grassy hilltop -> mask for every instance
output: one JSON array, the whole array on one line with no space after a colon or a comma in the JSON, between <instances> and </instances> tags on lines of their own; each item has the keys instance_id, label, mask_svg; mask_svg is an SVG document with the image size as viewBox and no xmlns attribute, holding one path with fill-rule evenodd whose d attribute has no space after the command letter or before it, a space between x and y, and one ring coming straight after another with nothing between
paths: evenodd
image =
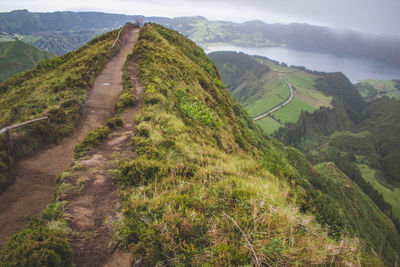
<instances>
[{"instance_id":1,"label":"grassy hilltop","mask_svg":"<svg viewBox=\"0 0 400 267\"><path fill-rule=\"evenodd\" d=\"M34 47L24 43L21 41L13 41L9 42L0 42L0 82L5 80L20 72L25 71L39 64L42 60L47 59L54 57L54 55L45 51L41 51Z\"/></svg>"},{"instance_id":2,"label":"grassy hilltop","mask_svg":"<svg viewBox=\"0 0 400 267\"><path fill-rule=\"evenodd\" d=\"M247 113L234 99L221 81L217 68L198 46L176 32L155 24L147 24L140 32L139 42L132 53L140 57L138 73L145 90L141 109L134 119L135 126L130 146L125 148L135 153L132 158L117 158L118 170L115 174L115 182L118 186L117 194L121 201L121 216L116 224L114 240L122 247L129 249L133 262L139 261L143 265L271 265L337 265L358 264L379 266L399 264L400 238L392 223L358 187L332 164L313 167L303 154L264 134ZM66 227L59 227L63 204L57 202L49 205L47 211L9 241L0 253L0 263L18 262L18 255L29 255L33 261L42 258L66 259L67 267L71 261L68 239L74 233L61 231ZM37 238L47 240L41 244L36 243ZM57 239L48 238L52 230ZM345 201L349 195L355 201ZM355 202L366 198L364 203ZM50 213L55 207L57 212Z\"/></svg>"}]
</instances>

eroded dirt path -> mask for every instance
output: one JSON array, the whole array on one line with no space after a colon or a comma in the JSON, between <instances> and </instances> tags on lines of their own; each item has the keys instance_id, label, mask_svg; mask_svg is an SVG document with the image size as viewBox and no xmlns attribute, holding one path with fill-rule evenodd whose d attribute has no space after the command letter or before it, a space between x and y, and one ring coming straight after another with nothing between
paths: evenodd
<instances>
[{"instance_id":1,"label":"eroded dirt path","mask_svg":"<svg viewBox=\"0 0 400 267\"><path fill-rule=\"evenodd\" d=\"M82 158L76 161L73 167L68 171L68 174L63 183L73 185L68 188L73 188L59 199L68 201L65 211L65 216L72 231L70 238L70 242L73 252L74 263L78 266L130 266L130 253L119 250L116 250L117 244L113 243L112 238L114 231L114 222L116 222L121 214L121 209L117 198L114 193L115 189L113 183L113 179L115 171L118 167L118 158L132 157L133 153L129 147L133 129L133 118L140 108L143 89L136 77L137 57L129 66L130 77L133 82L135 92L138 102L136 106L124 112L121 116L125 122L123 127L113 132L111 135L104 143Z\"/></svg>"},{"instance_id":2,"label":"eroded dirt path","mask_svg":"<svg viewBox=\"0 0 400 267\"><path fill-rule=\"evenodd\" d=\"M123 65L128 55L132 50L138 38L138 29L133 29L122 36L122 46L120 51L105 66L95 81L94 85L89 93L87 102L85 104L81 121L78 127L71 135L65 138L57 145L50 146L30 157L19 161L16 166L16 182L5 192L0 196L0 247L8 240L10 236L23 228L28 221L28 217L39 213L45 208L47 203L52 199L54 190L54 179L72 164L73 160L73 150L76 144L80 142L87 134L91 130L104 124L105 121L113 115L114 109L114 104L117 97L122 90L121 78Z\"/></svg>"}]
</instances>

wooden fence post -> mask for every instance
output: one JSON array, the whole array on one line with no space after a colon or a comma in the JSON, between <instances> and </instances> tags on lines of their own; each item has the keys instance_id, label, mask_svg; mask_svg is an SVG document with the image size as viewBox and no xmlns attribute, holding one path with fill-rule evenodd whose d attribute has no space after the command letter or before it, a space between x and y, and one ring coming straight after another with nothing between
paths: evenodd
<instances>
[{"instance_id":1,"label":"wooden fence post","mask_svg":"<svg viewBox=\"0 0 400 267\"><path fill-rule=\"evenodd\" d=\"M57 144L57 139L55 135L54 131L51 125L51 122L49 118L47 118L49 130L52 136L54 142Z\"/></svg>"},{"instance_id":2,"label":"wooden fence post","mask_svg":"<svg viewBox=\"0 0 400 267\"><path fill-rule=\"evenodd\" d=\"M15 152L14 150L12 141L10 133L10 130L6 130L5 134L6 140L8 147L12 154L15 159L16 156Z\"/></svg>"}]
</instances>

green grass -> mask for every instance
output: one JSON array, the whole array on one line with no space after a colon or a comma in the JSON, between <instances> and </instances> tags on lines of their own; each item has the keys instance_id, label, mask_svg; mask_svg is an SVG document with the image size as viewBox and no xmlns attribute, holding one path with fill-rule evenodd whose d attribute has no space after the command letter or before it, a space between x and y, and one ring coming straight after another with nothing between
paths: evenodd
<instances>
[{"instance_id":1,"label":"green grass","mask_svg":"<svg viewBox=\"0 0 400 267\"><path fill-rule=\"evenodd\" d=\"M362 80L357 84L357 88L363 97L365 99L369 101L384 96L392 97L398 100L400 100L400 90L398 90L395 86L395 82L391 80L377 80L369 79L367 80ZM371 90L370 85L375 90L374 94L370 96L368 94Z\"/></svg>"},{"instance_id":2,"label":"green grass","mask_svg":"<svg viewBox=\"0 0 400 267\"><path fill-rule=\"evenodd\" d=\"M5 80L20 72L25 71L35 66L44 60L54 57L54 55L50 53L42 51L21 41L11 41L9 42L0 42L0 82Z\"/></svg>"},{"instance_id":3,"label":"green grass","mask_svg":"<svg viewBox=\"0 0 400 267\"><path fill-rule=\"evenodd\" d=\"M307 104L295 97L294 97L291 103L285 106L277 111L273 113L272 113L275 118L279 119L282 123L291 122L296 122L298 119L302 111L314 112L312 111L316 110L316 108Z\"/></svg>"},{"instance_id":4,"label":"green grass","mask_svg":"<svg viewBox=\"0 0 400 267\"><path fill-rule=\"evenodd\" d=\"M292 68L281 65L260 56L255 56L251 57L244 54L238 54L226 52L216 52L209 54L210 58L214 60L221 70L223 80L227 83L229 89L237 100L244 105L249 114L254 117L262 114L284 102L289 96L290 90L282 78L286 78L296 91L292 102L273 114L282 124L286 122L296 122L302 111L306 111L311 112L323 106L331 107L332 97L326 96L320 91L316 87L315 83L319 76L296 68ZM262 64L249 64L247 72L242 73L241 69L244 64L250 60L248 58L253 59ZM271 129L278 129L276 123L271 127L271 120L268 124L262 123L261 124L267 133L271 133Z\"/></svg>"},{"instance_id":5,"label":"green grass","mask_svg":"<svg viewBox=\"0 0 400 267\"><path fill-rule=\"evenodd\" d=\"M114 130L122 127L123 126L123 122L121 118L117 117L110 119L106 122L104 126L95 129L89 132L85 138L80 143L75 146L74 151L74 158L76 159L80 157L86 152L87 152L91 150L100 144L111 134L112 130Z\"/></svg>"},{"instance_id":6,"label":"green grass","mask_svg":"<svg viewBox=\"0 0 400 267\"><path fill-rule=\"evenodd\" d=\"M130 79L129 74L129 70L128 62L132 59L133 53L129 54L125 63L124 62L122 79L123 91L119 96L115 105L115 111L118 115L119 114L126 109L130 107L132 107L136 105L136 97L134 93L133 83Z\"/></svg>"},{"instance_id":7,"label":"green grass","mask_svg":"<svg viewBox=\"0 0 400 267\"><path fill-rule=\"evenodd\" d=\"M284 125L278 122L269 116L266 117L261 119L256 121L256 122L261 128L265 133L270 134L281 127L284 127Z\"/></svg>"},{"instance_id":8,"label":"green grass","mask_svg":"<svg viewBox=\"0 0 400 267\"><path fill-rule=\"evenodd\" d=\"M338 225L342 225L352 234L358 235L366 240L371 247L374 247L376 252L393 263L399 259L397 257L400 246L400 242L398 238L398 234L389 218L381 213L379 209L365 193L350 179L345 175L331 162L318 164L314 167L321 176L312 180L313 185L324 194L315 194L316 201L326 208L320 209L324 211L323 216L328 220L334 220L339 217L342 220L337 220ZM385 265L393 265L386 261ZM378 266L382 264L374 263Z\"/></svg>"},{"instance_id":9,"label":"green grass","mask_svg":"<svg viewBox=\"0 0 400 267\"><path fill-rule=\"evenodd\" d=\"M268 90L268 93L266 94L260 99L251 104L245 106L250 115L254 117L262 114L275 107L286 100L290 95L290 91L287 85L282 81L280 81L279 86L275 87L272 90Z\"/></svg>"},{"instance_id":10,"label":"green grass","mask_svg":"<svg viewBox=\"0 0 400 267\"><path fill-rule=\"evenodd\" d=\"M113 50L109 50L116 38L118 29L94 39L79 49L63 56L45 60L33 69L17 75L0 84L0 128L25 121L45 116L49 116L54 136L49 130L47 122L38 122L17 130L13 130L13 138L14 148L18 157L31 153L39 147L54 141L54 137L58 139L72 132L79 122L84 102L86 101L88 91L92 85L96 76L105 64L119 49L119 44ZM0 180L0 191L6 188L14 178L12 172L2 173L7 178ZM0 151L9 154L8 148L5 143L4 136L0 136ZM10 164L6 157L1 157L0 166Z\"/></svg>"},{"instance_id":11,"label":"green grass","mask_svg":"<svg viewBox=\"0 0 400 267\"><path fill-rule=\"evenodd\" d=\"M278 68L280 73L282 69L286 70L285 76L296 91L292 102L279 110L272 114L283 123L288 122L296 122L302 111L312 112L322 106L331 106L332 97L326 96L315 88L315 81L318 76L301 71L293 71L293 69L280 66L275 64L269 64L272 70L272 74L269 74L264 81L267 89L262 98L251 104L245 105L246 108L250 114L254 117L263 113L269 110L283 102L289 97L289 90L287 85L273 72ZM271 132L266 128L269 134ZM275 69L271 67L275 65ZM250 99L245 102L252 101ZM283 100L282 97L286 97Z\"/></svg>"},{"instance_id":12,"label":"green grass","mask_svg":"<svg viewBox=\"0 0 400 267\"><path fill-rule=\"evenodd\" d=\"M131 247L133 262L140 259L143 265L154 265L165 263L176 265L249 265L258 263L266 265L305 265L313 263L328 263L339 264L345 261L354 262L358 256L348 248L359 245L346 238L339 253L331 257L329 248L340 247L338 241L332 240L310 216L299 213L295 203L297 190L289 180L300 175L287 158L285 148L275 140L265 136L260 128L256 126L245 110L237 104L219 79L215 66L195 44L177 33L157 25L147 24L141 31L135 53L140 56L138 72L145 90L142 108L136 116L131 148L136 152L133 158L121 159L119 177L119 195L124 213L117 224L116 238L122 247ZM195 107L209 111L219 123L212 127L200 120L187 115L180 106L182 102L181 93L184 89L188 103L196 102ZM256 259L238 228L228 216L234 220L251 242L258 259Z\"/></svg>"},{"instance_id":13,"label":"green grass","mask_svg":"<svg viewBox=\"0 0 400 267\"><path fill-rule=\"evenodd\" d=\"M63 218L63 215L65 202L52 202L47 207L43 213L31 220L25 228L10 238L0 250L0 267L15 266L53 266L68 267L72 266L72 250L68 241L68 233L72 232Z\"/></svg>"},{"instance_id":14,"label":"green grass","mask_svg":"<svg viewBox=\"0 0 400 267\"><path fill-rule=\"evenodd\" d=\"M373 187L381 193L382 193L383 197L388 203L392 205L393 213L396 218L400 220L400 188L398 187L392 186L392 188L388 188L388 185L386 186L379 182L379 181L376 176L376 171L368 166L369 165L362 164L358 164L359 167L362 175L364 179L370 183Z\"/></svg>"}]
</instances>

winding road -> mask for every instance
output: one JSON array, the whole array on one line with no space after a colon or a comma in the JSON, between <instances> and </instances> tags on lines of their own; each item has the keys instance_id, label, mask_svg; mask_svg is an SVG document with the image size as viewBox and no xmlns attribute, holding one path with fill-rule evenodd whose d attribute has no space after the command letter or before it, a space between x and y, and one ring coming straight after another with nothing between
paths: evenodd
<instances>
[{"instance_id":1,"label":"winding road","mask_svg":"<svg viewBox=\"0 0 400 267\"><path fill-rule=\"evenodd\" d=\"M288 86L290 90L290 95L288 99L282 103L275 107L263 114L252 119L256 121L257 120L264 118L270 114L278 110L288 104L293 100L294 92L294 91L291 85L287 80L285 76L284 80L285 82Z\"/></svg>"}]
</instances>

